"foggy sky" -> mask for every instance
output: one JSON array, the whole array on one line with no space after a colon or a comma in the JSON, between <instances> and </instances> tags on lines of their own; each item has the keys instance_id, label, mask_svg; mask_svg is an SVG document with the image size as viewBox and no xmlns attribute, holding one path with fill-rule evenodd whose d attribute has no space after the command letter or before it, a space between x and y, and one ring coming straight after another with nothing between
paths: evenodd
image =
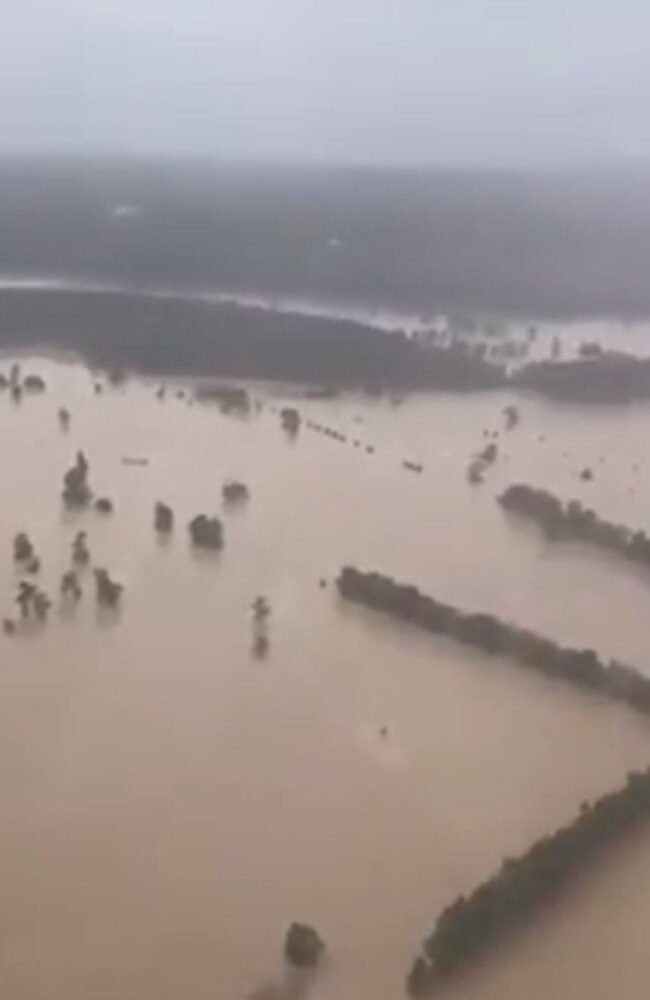
<instances>
[{"instance_id":1,"label":"foggy sky","mask_svg":"<svg viewBox=\"0 0 650 1000\"><path fill-rule=\"evenodd\" d=\"M11 148L153 152L345 162L486 166L580 164L650 157L650 128L645 107L650 89L650 7L647 0L189 0L3 0L0 39L0 147Z\"/></svg>"}]
</instances>

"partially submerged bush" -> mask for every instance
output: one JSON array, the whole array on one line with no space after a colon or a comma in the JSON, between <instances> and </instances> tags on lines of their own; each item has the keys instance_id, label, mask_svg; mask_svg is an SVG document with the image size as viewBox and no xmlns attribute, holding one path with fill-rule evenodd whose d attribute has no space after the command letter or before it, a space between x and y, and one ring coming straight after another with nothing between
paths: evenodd
<instances>
[{"instance_id":1,"label":"partially submerged bush","mask_svg":"<svg viewBox=\"0 0 650 1000\"><path fill-rule=\"evenodd\" d=\"M308 925L295 922L290 925L285 937L284 950L285 958L293 965L299 968L315 968L320 960L325 947L324 943L315 929Z\"/></svg>"},{"instance_id":2,"label":"partially submerged bush","mask_svg":"<svg viewBox=\"0 0 650 1000\"><path fill-rule=\"evenodd\" d=\"M88 479L89 466L83 451L78 451L76 456L75 463L64 475L62 496L65 505L70 508L82 508L87 506L92 498L92 492L89 486Z\"/></svg>"},{"instance_id":3,"label":"partially submerged bush","mask_svg":"<svg viewBox=\"0 0 650 1000\"><path fill-rule=\"evenodd\" d=\"M154 526L156 531L162 534L170 533L173 529L174 523L174 516L172 508L160 501L156 503L154 511Z\"/></svg>"},{"instance_id":4,"label":"partially submerged bush","mask_svg":"<svg viewBox=\"0 0 650 1000\"><path fill-rule=\"evenodd\" d=\"M223 546L223 527L221 521L216 517L208 517L207 515L201 514L192 519L188 528L192 544L199 548L204 548L214 550L220 550Z\"/></svg>"},{"instance_id":5,"label":"partially submerged bush","mask_svg":"<svg viewBox=\"0 0 650 1000\"><path fill-rule=\"evenodd\" d=\"M108 515L113 513L114 506L112 501L108 498L104 497L100 497L95 502L95 509L99 514Z\"/></svg>"},{"instance_id":6,"label":"partially submerged bush","mask_svg":"<svg viewBox=\"0 0 650 1000\"><path fill-rule=\"evenodd\" d=\"M244 483L236 481L227 481L222 488L222 494L224 501L231 504L242 503L249 499L249 492L248 488Z\"/></svg>"},{"instance_id":7,"label":"partially submerged bush","mask_svg":"<svg viewBox=\"0 0 650 1000\"><path fill-rule=\"evenodd\" d=\"M112 580L107 570L98 567L95 571L96 592L97 600L100 607L111 608L115 608L119 605L123 592L123 585Z\"/></svg>"}]
</instances>

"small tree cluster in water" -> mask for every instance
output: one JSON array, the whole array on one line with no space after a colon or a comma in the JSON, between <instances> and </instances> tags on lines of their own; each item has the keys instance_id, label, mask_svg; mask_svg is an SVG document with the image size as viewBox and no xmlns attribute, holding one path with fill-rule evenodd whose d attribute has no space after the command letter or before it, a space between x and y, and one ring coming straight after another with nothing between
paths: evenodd
<instances>
[{"instance_id":1,"label":"small tree cluster in water","mask_svg":"<svg viewBox=\"0 0 650 1000\"><path fill-rule=\"evenodd\" d=\"M422 952L414 962L407 980L408 991L413 996L420 996L430 992L479 958L483 953L514 932L539 909L554 898L596 858L636 826L650 817L650 770L630 775L622 788L584 806L574 821L535 843L519 858L505 861L497 874L477 887L470 895L458 899L442 912L432 933L424 943Z\"/></svg>"},{"instance_id":2,"label":"small tree cluster in water","mask_svg":"<svg viewBox=\"0 0 650 1000\"><path fill-rule=\"evenodd\" d=\"M637 531L602 519L592 510L585 507L577 500L571 500L566 504L549 492L524 484L513 484L499 498L499 502L505 509L530 518L540 524L547 536L552 539L562 539L586 541L619 554L631 560L650 565L650 538L642 531Z\"/></svg>"},{"instance_id":3,"label":"small tree cluster in water","mask_svg":"<svg viewBox=\"0 0 650 1000\"><path fill-rule=\"evenodd\" d=\"M33 583L26 581L20 581L15 600L19 608L20 614L23 619L32 617L40 621L45 621L51 607L51 602L48 596Z\"/></svg>"},{"instance_id":4,"label":"small tree cluster in water","mask_svg":"<svg viewBox=\"0 0 650 1000\"><path fill-rule=\"evenodd\" d=\"M639 711L650 712L650 679L632 668L615 662L604 663L593 650L564 648L549 639L502 621L489 614L464 612L420 592L416 587L399 583L386 576L346 567L341 572L337 582L341 594L344 598L393 615L434 633L445 635L490 654L506 656L544 674L627 703Z\"/></svg>"}]
</instances>

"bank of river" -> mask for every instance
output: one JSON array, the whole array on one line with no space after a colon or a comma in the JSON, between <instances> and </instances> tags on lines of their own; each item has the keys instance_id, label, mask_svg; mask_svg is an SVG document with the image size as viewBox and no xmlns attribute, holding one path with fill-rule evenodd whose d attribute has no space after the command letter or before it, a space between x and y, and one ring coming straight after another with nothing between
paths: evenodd
<instances>
[{"instance_id":1,"label":"bank of river","mask_svg":"<svg viewBox=\"0 0 650 1000\"><path fill-rule=\"evenodd\" d=\"M557 549L505 517L493 497L512 481L528 481L583 500L603 514L646 528L650 465L642 465L650 406L595 411L526 401L519 426L505 433L502 412L509 395L413 397L399 405L355 397L297 403L306 418L346 433L347 445L302 427L294 440L281 431L277 409L296 400L279 389L253 388L261 409L242 419L176 397L176 384L158 401L155 384L134 380L96 395L89 371L76 365L23 358L23 366L45 376L49 390L16 404L1 396L0 615L10 611L15 587L10 541L20 528L28 531L43 559L42 585L55 592L75 532L84 527L94 558L126 585L122 615L114 622L98 621L89 592L73 617L53 616L42 633L0 638L0 757L2 772L0 994L21 1000L83 1000L96 996L207 1000L282 994L281 937L290 919L311 921L327 940L330 958L309 995L324 1000L396 1000L416 947L443 906L575 813L578 802L618 786L628 768L647 766L650 754L648 723L634 714L340 603L332 581L343 563L374 567L466 608L488 611L574 646L584 644L650 672L647 573L579 546ZM456 988L458 996L505 1000L553 993L558 1000L616 995L636 1000L649 963L637 933L649 914L644 881L646 841L641 836L538 928ZM62 513L60 478L79 447L89 456L92 486L115 501L112 518ZM215 559L191 554L183 525L200 510L223 516L227 545ZM260 593L272 604L270 654L264 662L251 657L250 603ZM465 479L469 455L485 446L484 430L499 430L500 457L477 489ZM172 504L179 524L168 545L155 539L151 516L157 499ZM247 482L252 499L239 510L223 511L219 491L228 477ZM60 405L73 415L67 434L57 424ZM404 470L404 459L423 464L421 475ZM612 969L635 965L630 983ZM578 478L586 464L595 470L591 484ZM126 456L147 458L146 466L122 464Z\"/></svg>"}]
</instances>

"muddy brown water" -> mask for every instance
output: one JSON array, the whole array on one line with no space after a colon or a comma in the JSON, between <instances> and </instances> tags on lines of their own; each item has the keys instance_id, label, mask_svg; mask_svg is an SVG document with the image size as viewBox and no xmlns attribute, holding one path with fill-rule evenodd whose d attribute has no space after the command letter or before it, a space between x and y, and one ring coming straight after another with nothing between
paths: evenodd
<instances>
[{"instance_id":1,"label":"muddy brown water","mask_svg":"<svg viewBox=\"0 0 650 1000\"><path fill-rule=\"evenodd\" d=\"M501 429L506 396L435 396L394 403L356 399L299 403L304 415L375 447L374 455L303 428L295 441L286 437L273 410L291 398L279 389L255 388L262 410L243 420L174 397L156 401L154 383L135 381L95 396L91 374L74 364L36 358L24 367L46 376L48 392L15 405L0 397L0 614L10 613L15 583L10 548L14 532L27 529L43 559L43 584L54 592L76 530L87 529L93 558L126 584L123 612L116 622L98 621L89 592L74 616L53 615L45 630L0 640L0 928L0 996L18 1000L225 1000L303 996L284 980L280 951L283 929L292 918L312 922L326 939L330 960L306 991L315 1000L398 1000L416 946L445 904L577 811L580 802L620 784L627 770L650 762L650 723L631 712L340 603L331 582L343 563L382 570L463 607L490 611L568 643L589 646L650 671L649 573L580 546L550 547L533 528L505 518L493 498L506 483L522 479L584 500L605 516L650 529L650 460L646 460L650 406L587 410L518 399L523 423L500 438L501 457L480 488L466 483L468 456L485 445L483 430ZM555 1000L634 1000L644 994L650 967L644 932L650 913L650 829L613 855L535 927L449 992L453 996L491 1000L554 996ZM116 502L112 518L61 512L60 477L80 446L90 459L92 486ZM227 545L217 558L190 553L184 524L199 511L222 513ZM260 594L272 603L270 654L264 662L251 657L250 603ZM154 538L151 508L159 498L176 510L177 530L167 545ZM231 476L249 484L251 501L239 510L222 510L220 485ZM62 433L55 415L62 404L72 412L71 430ZM404 458L424 464L422 476L403 470ZM578 480L586 464L596 471L593 484ZM148 458L147 466L123 465L126 456Z\"/></svg>"}]
</instances>

